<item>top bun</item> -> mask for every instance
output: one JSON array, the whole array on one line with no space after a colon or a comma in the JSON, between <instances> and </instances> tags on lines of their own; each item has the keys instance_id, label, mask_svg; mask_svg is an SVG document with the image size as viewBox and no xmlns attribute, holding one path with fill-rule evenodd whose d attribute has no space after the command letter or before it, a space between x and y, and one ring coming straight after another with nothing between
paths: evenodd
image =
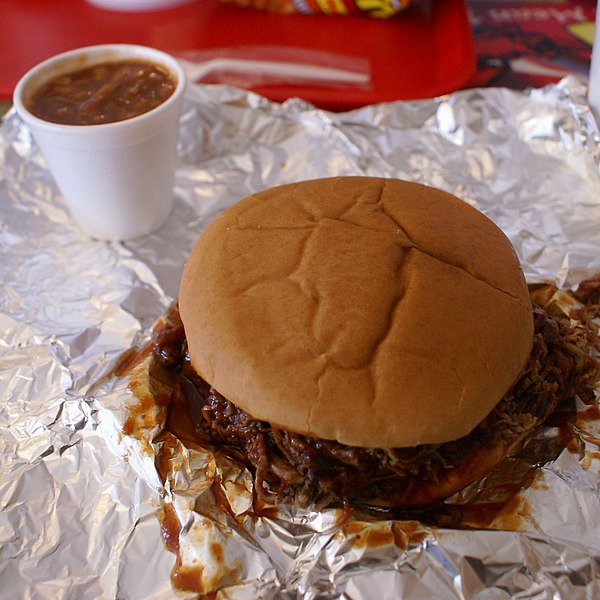
<instances>
[{"instance_id":1,"label":"top bun","mask_svg":"<svg viewBox=\"0 0 600 600\"><path fill-rule=\"evenodd\" d=\"M519 262L509 240L495 224L471 206L440 190L399 180L364 177L338 177L284 185L252 195L226 210L208 226L193 248L182 276L179 303L193 368L220 393L256 419L269 422L276 427L353 446L388 448L450 441L468 434L499 402L522 371L532 348L533 322L530 297Z\"/></svg>"}]
</instances>

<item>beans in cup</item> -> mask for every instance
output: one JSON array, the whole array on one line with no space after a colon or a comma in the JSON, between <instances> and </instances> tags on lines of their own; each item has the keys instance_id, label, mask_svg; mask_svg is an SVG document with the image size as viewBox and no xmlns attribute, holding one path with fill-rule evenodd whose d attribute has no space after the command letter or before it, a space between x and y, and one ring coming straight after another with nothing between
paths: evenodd
<instances>
[{"instance_id":1,"label":"beans in cup","mask_svg":"<svg viewBox=\"0 0 600 600\"><path fill-rule=\"evenodd\" d=\"M172 95L176 86L175 78L166 68L150 62L138 60L122 60L102 63L54 77L39 88L33 95L27 108L36 116L50 122L69 125L92 125L122 121L145 113L157 107Z\"/></svg>"}]
</instances>

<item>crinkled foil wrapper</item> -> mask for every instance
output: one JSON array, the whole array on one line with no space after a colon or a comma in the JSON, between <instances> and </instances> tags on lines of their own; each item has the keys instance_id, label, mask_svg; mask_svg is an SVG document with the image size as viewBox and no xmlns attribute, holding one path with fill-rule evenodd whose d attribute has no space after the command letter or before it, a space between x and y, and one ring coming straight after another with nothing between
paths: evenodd
<instances>
[{"instance_id":1,"label":"crinkled foil wrapper","mask_svg":"<svg viewBox=\"0 0 600 600\"><path fill-rule=\"evenodd\" d=\"M171 575L176 556L165 547L166 517L176 515L184 527L179 536L178 583L193 580L197 590L216 590L224 598L366 598L588 599L600 597L600 423L597 418L577 421L575 447L556 446L557 432L548 428L528 446L529 460L542 456L527 485L486 520L476 516L473 527L434 526L419 520L341 518L340 510L310 511L285 508L274 514L250 512L251 477L241 468L200 448L185 449L171 442L169 467L160 475L155 458L169 443L153 441L160 418L142 435L123 435L133 395L126 377L105 378L125 350L145 343L152 325L176 297L185 256L205 225L225 207L251 193L273 185L324 176L358 174L406 178L449 190L491 217L512 239L530 283L549 280L565 288L600 270L600 158L598 130L586 102L586 89L571 78L538 90L475 89L427 100L376 105L341 114L323 112L295 98L280 105L242 90L218 86L190 86L181 126L175 207L166 224L154 234L124 243L89 240L74 224L34 142L14 111L5 116L0 133L0 270L0 598L65 599L157 599L198 595L174 590ZM228 513L218 509L214 488L215 472L232 508Z\"/></svg>"}]
</instances>

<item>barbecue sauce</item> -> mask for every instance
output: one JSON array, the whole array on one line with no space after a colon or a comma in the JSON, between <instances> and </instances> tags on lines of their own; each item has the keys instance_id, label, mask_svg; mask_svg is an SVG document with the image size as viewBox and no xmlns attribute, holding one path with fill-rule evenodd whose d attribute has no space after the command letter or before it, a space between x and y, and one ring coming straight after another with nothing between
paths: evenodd
<instances>
[{"instance_id":1,"label":"barbecue sauce","mask_svg":"<svg viewBox=\"0 0 600 600\"><path fill-rule=\"evenodd\" d=\"M176 84L174 76L166 69L160 65L141 60L124 60L101 63L52 78L44 84L34 93L28 106L31 113L46 121L67 125L96 125L126 120L143 114L159 106L173 94Z\"/></svg>"}]
</instances>

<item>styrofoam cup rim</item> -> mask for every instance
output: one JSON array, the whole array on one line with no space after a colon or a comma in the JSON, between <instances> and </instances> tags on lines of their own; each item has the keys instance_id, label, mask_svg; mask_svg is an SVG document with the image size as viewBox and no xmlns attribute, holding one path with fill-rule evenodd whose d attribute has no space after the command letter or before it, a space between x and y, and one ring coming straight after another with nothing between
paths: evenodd
<instances>
[{"instance_id":1,"label":"styrofoam cup rim","mask_svg":"<svg viewBox=\"0 0 600 600\"><path fill-rule=\"evenodd\" d=\"M18 80L13 96L13 102L17 112L25 122L39 128L65 132L104 131L131 125L152 119L169 108L184 92L186 84L185 71L176 58L166 52L151 47L132 44L103 44L74 49L53 56L35 65ZM147 112L125 120L93 125L72 125L56 123L42 119L33 114L26 106L26 100L35 89L53 77L85 65L92 65L111 60L125 60L129 58L141 58L156 62L168 68L177 77L177 84L173 93L161 104Z\"/></svg>"}]
</instances>

